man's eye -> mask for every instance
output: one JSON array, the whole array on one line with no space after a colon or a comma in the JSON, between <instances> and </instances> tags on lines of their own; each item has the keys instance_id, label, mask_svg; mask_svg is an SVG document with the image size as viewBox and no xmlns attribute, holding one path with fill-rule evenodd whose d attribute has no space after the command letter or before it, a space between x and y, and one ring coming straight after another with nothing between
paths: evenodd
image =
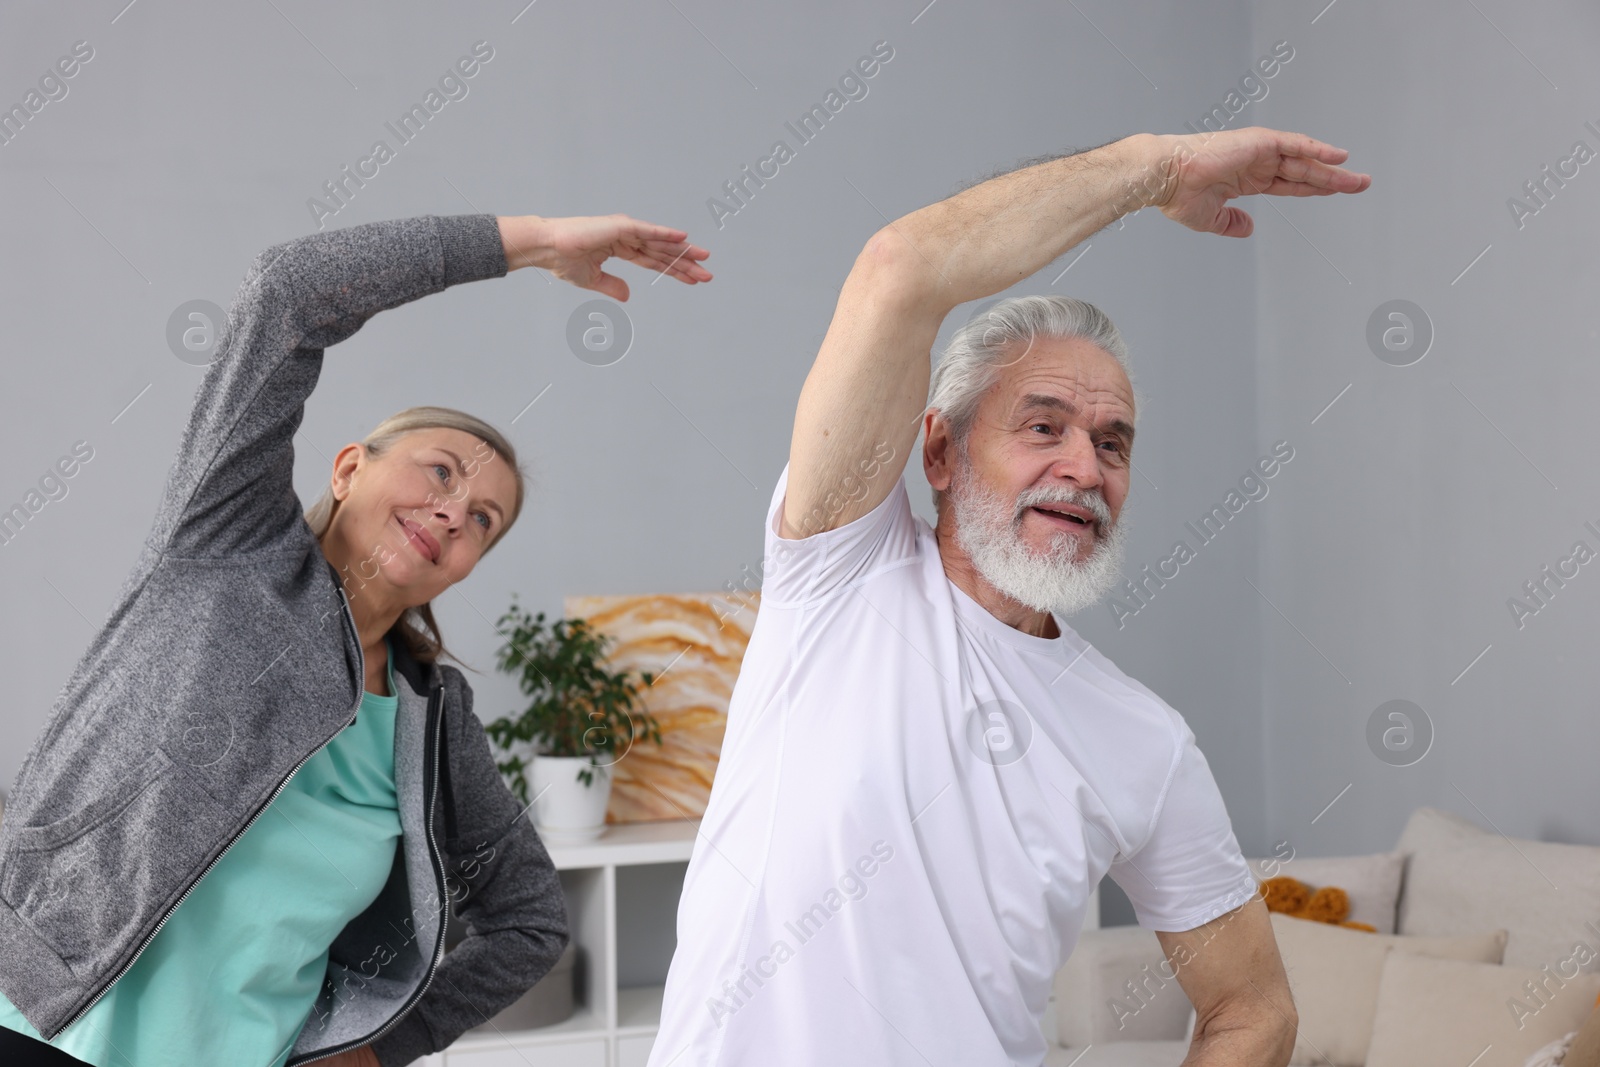
<instances>
[{"instance_id":1,"label":"man's eye","mask_svg":"<svg viewBox=\"0 0 1600 1067\"><path fill-rule=\"evenodd\" d=\"M1054 431L1053 427L1049 424L1043 423L1035 423L1028 428L1032 429L1040 427L1044 427L1047 432L1053 433Z\"/></svg>"}]
</instances>

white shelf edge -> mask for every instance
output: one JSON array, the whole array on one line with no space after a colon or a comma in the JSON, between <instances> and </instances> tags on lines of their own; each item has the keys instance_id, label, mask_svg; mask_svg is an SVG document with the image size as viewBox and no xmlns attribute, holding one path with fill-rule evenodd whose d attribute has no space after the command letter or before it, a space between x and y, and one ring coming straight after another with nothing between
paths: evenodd
<instances>
[{"instance_id":1,"label":"white shelf edge","mask_svg":"<svg viewBox=\"0 0 1600 1067\"><path fill-rule=\"evenodd\" d=\"M698 819L608 825L601 837L591 842L575 843L543 842L557 870L679 862L690 860L700 824Z\"/></svg>"},{"instance_id":2,"label":"white shelf edge","mask_svg":"<svg viewBox=\"0 0 1600 1067\"><path fill-rule=\"evenodd\" d=\"M617 991L618 1015L618 1030L644 1030L652 1033L659 1028L661 1011L664 998L664 985L653 984L642 986L619 987Z\"/></svg>"},{"instance_id":3,"label":"white shelf edge","mask_svg":"<svg viewBox=\"0 0 1600 1067\"><path fill-rule=\"evenodd\" d=\"M482 1049L500 1047L513 1042L519 1045L549 1041L561 1041L579 1038L605 1038L613 1033L599 1013L588 1007L579 1007L569 1019L543 1027L493 1031L470 1030L464 1033L450 1046L450 1050Z\"/></svg>"}]
</instances>

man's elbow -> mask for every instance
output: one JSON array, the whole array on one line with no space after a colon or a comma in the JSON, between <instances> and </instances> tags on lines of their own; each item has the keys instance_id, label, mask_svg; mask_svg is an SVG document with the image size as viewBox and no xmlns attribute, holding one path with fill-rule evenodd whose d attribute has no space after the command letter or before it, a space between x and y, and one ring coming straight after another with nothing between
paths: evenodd
<instances>
[{"instance_id":1,"label":"man's elbow","mask_svg":"<svg viewBox=\"0 0 1600 1067\"><path fill-rule=\"evenodd\" d=\"M1207 1018L1199 1019L1197 1026L1196 1041L1201 1047L1217 1042L1231 1050L1250 1046L1254 1063L1258 1062L1266 1067L1285 1067L1289 1062L1295 1046L1298 1029L1298 1015L1291 997L1286 993L1275 1000L1269 1000L1263 995L1254 995L1246 1001L1221 1006Z\"/></svg>"},{"instance_id":2,"label":"man's elbow","mask_svg":"<svg viewBox=\"0 0 1600 1067\"><path fill-rule=\"evenodd\" d=\"M943 316L950 309L940 304L940 280L935 257L937 250L916 247L914 234L907 233L902 221L876 231L857 256L846 284L869 287L875 302L891 302L903 308L906 314L921 312Z\"/></svg>"},{"instance_id":3,"label":"man's elbow","mask_svg":"<svg viewBox=\"0 0 1600 1067\"><path fill-rule=\"evenodd\" d=\"M1272 1054L1271 1063L1285 1065L1289 1063L1295 1047L1298 1030L1298 1015L1290 1003L1287 1017L1275 1016L1274 1032L1277 1040L1271 1047Z\"/></svg>"}]
</instances>

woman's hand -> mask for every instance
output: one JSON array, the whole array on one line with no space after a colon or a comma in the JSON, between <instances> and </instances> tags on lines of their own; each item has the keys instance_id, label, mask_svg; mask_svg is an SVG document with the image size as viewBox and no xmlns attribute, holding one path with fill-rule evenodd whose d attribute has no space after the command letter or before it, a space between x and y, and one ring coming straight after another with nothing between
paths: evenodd
<instances>
[{"instance_id":1,"label":"woman's hand","mask_svg":"<svg viewBox=\"0 0 1600 1067\"><path fill-rule=\"evenodd\" d=\"M319 1067L382 1067L370 1046L364 1045L321 1060L316 1061Z\"/></svg>"},{"instance_id":2,"label":"woman's hand","mask_svg":"<svg viewBox=\"0 0 1600 1067\"><path fill-rule=\"evenodd\" d=\"M548 219L538 216L497 217L509 269L537 266L579 287L595 290L623 302L629 298L627 282L601 269L606 260L614 256L692 284L711 280L712 275L697 263L709 256L709 250L686 243L687 232L637 220L623 214Z\"/></svg>"}]
</instances>

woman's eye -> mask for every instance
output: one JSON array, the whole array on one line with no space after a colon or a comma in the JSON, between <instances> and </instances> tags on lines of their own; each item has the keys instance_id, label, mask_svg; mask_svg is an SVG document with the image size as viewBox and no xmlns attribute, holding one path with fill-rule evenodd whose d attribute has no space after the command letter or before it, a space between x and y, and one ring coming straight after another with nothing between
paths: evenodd
<instances>
[{"instance_id":1,"label":"woman's eye","mask_svg":"<svg viewBox=\"0 0 1600 1067\"><path fill-rule=\"evenodd\" d=\"M446 465L437 463L432 466L437 471L443 471L444 473L440 476L442 481L448 481L449 469Z\"/></svg>"},{"instance_id":2,"label":"woman's eye","mask_svg":"<svg viewBox=\"0 0 1600 1067\"><path fill-rule=\"evenodd\" d=\"M482 526L484 530L488 530L492 524L485 512L477 512L473 515L483 518Z\"/></svg>"}]
</instances>

